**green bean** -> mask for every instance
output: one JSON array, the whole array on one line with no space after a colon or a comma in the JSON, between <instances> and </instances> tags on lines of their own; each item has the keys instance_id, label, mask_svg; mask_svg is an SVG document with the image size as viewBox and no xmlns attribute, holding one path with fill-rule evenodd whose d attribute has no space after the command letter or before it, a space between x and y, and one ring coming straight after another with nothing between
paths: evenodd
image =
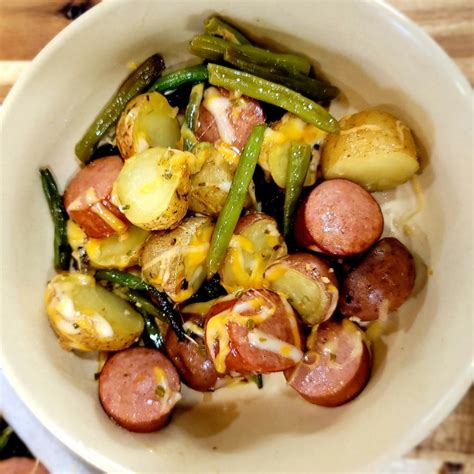
<instances>
[{"instance_id":1,"label":"green bean","mask_svg":"<svg viewBox=\"0 0 474 474\"><path fill-rule=\"evenodd\" d=\"M143 91L158 78L165 66L163 58L160 55L156 54L149 58L130 74L118 91L109 101L89 127L80 141L76 144L75 149L76 156L83 162L87 163L92 155L96 146L102 138L115 124L129 101Z\"/></svg>"},{"instance_id":2,"label":"green bean","mask_svg":"<svg viewBox=\"0 0 474 474\"><path fill-rule=\"evenodd\" d=\"M165 292L160 291L150 284L145 281L140 277L129 273L117 270L98 270L95 275L96 280L102 280L124 286L130 289L147 291L156 302L160 310L166 315L168 322L175 332L179 341L183 341L185 337L185 333L183 329L183 319L178 307Z\"/></svg>"},{"instance_id":3,"label":"green bean","mask_svg":"<svg viewBox=\"0 0 474 474\"><path fill-rule=\"evenodd\" d=\"M306 77L302 75L295 76L291 76L279 74L276 69L269 68L255 64L246 60L245 55L242 55L236 47L228 47L224 54L224 60L241 70L275 83L283 85L297 92L316 101L321 101L334 99L338 94L339 90L336 87L313 78Z\"/></svg>"},{"instance_id":4,"label":"green bean","mask_svg":"<svg viewBox=\"0 0 474 474\"><path fill-rule=\"evenodd\" d=\"M257 125L253 129L241 155L231 187L222 210L219 215L213 234L207 257L207 275L209 279L217 272L225 256L226 251L241 213L245 199L258 159L263 141L265 129L265 125Z\"/></svg>"},{"instance_id":5,"label":"green bean","mask_svg":"<svg viewBox=\"0 0 474 474\"><path fill-rule=\"evenodd\" d=\"M292 142L290 149L287 172L287 180L284 205L283 210L283 228L285 237L289 233L292 219L296 206L298 200L301 194L306 176L310 165L311 157L311 146L303 143L296 142Z\"/></svg>"},{"instance_id":6,"label":"green bean","mask_svg":"<svg viewBox=\"0 0 474 474\"><path fill-rule=\"evenodd\" d=\"M190 151L197 142L194 132L197 130L199 108L202 100L204 88L204 82L193 86L191 91L188 105L186 109L184 122L181 129L184 140L183 147L185 151Z\"/></svg>"},{"instance_id":7,"label":"green bean","mask_svg":"<svg viewBox=\"0 0 474 474\"><path fill-rule=\"evenodd\" d=\"M54 266L58 271L65 270L69 270L72 250L67 237L67 224L68 216L63 204L63 200L53 176L49 169L43 167L40 171L42 186L54 224Z\"/></svg>"},{"instance_id":8,"label":"green bean","mask_svg":"<svg viewBox=\"0 0 474 474\"><path fill-rule=\"evenodd\" d=\"M223 61L227 49L231 47L236 48L239 52L247 61L267 68L271 68L273 72L278 72L282 74L299 75L308 75L311 67L311 63L307 58L293 54L289 54L275 53L249 44L241 45L236 45L223 39L208 35L198 35L193 38L189 45L189 51L193 54L205 59L212 61Z\"/></svg>"},{"instance_id":9,"label":"green bean","mask_svg":"<svg viewBox=\"0 0 474 474\"><path fill-rule=\"evenodd\" d=\"M208 77L208 72L205 65L200 64L181 69L162 76L155 82L152 85L149 89L150 92L154 91L159 92L167 92L176 89L181 86L188 83L194 83L206 81Z\"/></svg>"},{"instance_id":10,"label":"green bean","mask_svg":"<svg viewBox=\"0 0 474 474\"><path fill-rule=\"evenodd\" d=\"M339 130L339 125L336 119L330 115L328 111L318 104L296 92L284 86L260 78L251 74L215 64L208 64L209 76L209 83L215 86L220 86L230 90L237 90L252 98L275 105L295 114L303 120L327 132L334 133Z\"/></svg>"},{"instance_id":11,"label":"green bean","mask_svg":"<svg viewBox=\"0 0 474 474\"><path fill-rule=\"evenodd\" d=\"M254 375L250 375L249 378L249 379L257 385L258 389L262 389L263 387L263 378L262 374L258 374Z\"/></svg>"},{"instance_id":12,"label":"green bean","mask_svg":"<svg viewBox=\"0 0 474 474\"><path fill-rule=\"evenodd\" d=\"M198 35L193 37L189 44L189 52L199 57L212 61L222 61L226 48L232 44L223 39L208 35Z\"/></svg>"},{"instance_id":13,"label":"green bean","mask_svg":"<svg viewBox=\"0 0 474 474\"><path fill-rule=\"evenodd\" d=\"M219 275L215 274L210 280L206 280L196 293L187 300L186 304L190 304L198 302L204 302L212 300L227 294L227 292L224 288L220 283Z\"/></svg>"},{"instance_id":14,"label":"green bean","mask_svg":"<svg viewBox=\"0 0 474 474\"><path fill-rule=\"evenodd\" d=\"M159 350L164 346L164 339L156 322L155 317L163 321L167 322L166 317L146 298L141 295L137 292L129 289L125 294L128 300L133 306L143 317L145 325L145 329L144 338L146 345L151 346Z\"/></svg>"},{"instance_id":15,"label":"green bean","mask_svg":"<svg viewBox=\"0 0 474 474\"><path fill-rule=\"evenodd\" d=\"M241 33L236 29L218 17L217 16L213 16L208 19L204 22L205 29L208 34L221 37L226 40L234 44L250 44L250 41Z\"/></svg>"},{"instance_id":16,"label":"green bean","mask_svg":"<svg viewBox=\"0 0 474 474\"><path fill-rule=\"evenodd\" d=\"M2 431L0 434L0 452L6 447L12 434L13 434L13 430L10 426L6 426ZM3 453L1 454L5 454L7 453Z\"/></svg>"},{"instance_id":17,"label":"green bean","mask_svg":"<svg viewBox=\"0 0 474 474\"><path fill-rule=\"evenodd\" d=\"M145 313L153 318L157 318L166 323L170 322L169 321L166 315L159 309L147 298L135 290L127 290L124 294L129 301L141 312L141 314Z\"/></svg>"}]
</instances>

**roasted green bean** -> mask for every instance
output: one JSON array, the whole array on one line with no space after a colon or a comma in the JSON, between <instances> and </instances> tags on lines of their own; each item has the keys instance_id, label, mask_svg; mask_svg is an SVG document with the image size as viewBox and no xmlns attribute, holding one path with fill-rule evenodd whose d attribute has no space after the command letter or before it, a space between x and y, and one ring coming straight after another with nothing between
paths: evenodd
<instances>
[{"instance_id":1,"label":"roasted green bean","mask_svg":"<svg viewBox=\"0 0 474 474\"><path fill-rule=\"evenodd\" d=\"M297 203L302 191L304 182L310 165L311 157L311 149L310 145L297 142L292 142L290 149L287 172L287 179L284 206L283 209L283 228L285 237L289 233L292 219Z\"/></svg>"},{"instance_id":2,"label":"roasted green bean","mask_svg":"<svg viewBox=\"0 0 474 474\"><path fill-rule=\"evenodd\" d=\"M223 60L227 49L232 47L237 49L242 56L249 62L267 68L271 68L273 72L278 72L282 74L297 75L308 75L311 67L310 61L305 57L293 54L275 53L249 44L237 45L223 39L208 35L198 35L193 38L189 45L189 51L193 54L205 59L212 61L219 61Z\"/></svg>"},{"instance_id":3,"label":"roasted green bean","mask_svg":"<svg viewBox=\"0 0 474 474\"><path fill-rule=\"evenodd\" d=\"M42 168L40 171L42 186L54 224L54 263L55 267L58 271L65 270L69 270L72 250L67 237L67 224L68 216L63 204L63 200L53 176L48 168Z\"/></svg>"},{"instance_id":4,"label":"roasted green bean","mask_svg":"<svg viewBox=\"0 0 474 474\"><path fill-rule=\"evenodd\" d=\"M236 225L241 213L248 190L258 159L263 141L265 129L265 125L257 125L253 129L251 134L245 146L241 156L228 194L223 208L219 215L213 234L207 258L207 275L209 279L217 272L225 256L227 248L231 239Z\"/></svg>"},{"instance_id":5,"label":"roasted green bean","mask_svg":"<svg viewBox=\"0 0 474 474\"><path fill-rule=\"evenodd\" d=\"M168 322L165 315L158 310L149 300L133 290L128 290L125 294L128 300L136 310L136 311L142 315L145 325L145 331L143 337L147 346L151 346L159 350L163 348L164 344L164 340L159 327L156 322L155 317L165 322Z\"/></svg>"},{"instance_id":6,"label":"roasted green bean","mask_svg":"<svg viewBox=\"0 0 474 474\"><path fill-rule=\"evenodd\" d=\"M271 82L248 73L229 68L215 64L208 64L209 76L209 83L215 86L223 87L229 90L237 90L248 96L280 107L296 115L305 121L327 132L334 133L339 130L339 125L336 119L330 115L328 111L318 104L296 92L282 85Z\"/></svg>"},{"instance_id":7,"label":"roasted green bean","mask_svg":"<svg viewBox=\"0 0 474 474\"><path fill-rule=\"evenodd\" d=\"M183 147L185 151L190 151L197 142L194 132L196 131L198 120L199 108L202 100L204 88L204 83L194 85L191 91L188 105L186 109L184 122L181 129L184 140Z\"/></svg>"},{"instance_id":8,"label":"roasted green bean","mask_svg":"<svg viewBox=\"0 0 474 474\"><path fill-rule=\"evenodd\" d=\"M250 44L250 42L243 34L233 27L215 15L206 20L204 24L207 35L208 34L221 37L226 40L234 44Z\"/></svg>"},{"instance_id":9,"label":"roasted green bean","mask_svg":"<svg viewBox=\"0 0 474 474\"><path fill-rule=\"evenodd\" d=\"M316 101L321 101L334 99L338 94L339 90L336 87L318 80L301 75L293 76L278 74L277 69L273 69L255 64L245 59L245 55L242 55L238 49L234 47L228 47L224 54L224 60L241 70L275 83L283 85L307 97Z\"/></svg>"},{"instance_id":10,"label":"roasted green bean","mask_svg":"<svg viewBox=\"0 0 474 474\"><path fill-rule=\"evenodd\" d=\"M149 58L130 74L113 98L109 101L86 131L84 135L75 147L75 151L76 155L82 162L87 163L90 159L98 143L115 124L129 101L143 91L158 78L165 66L163 58L160 55L156 54Z\"/></svg>"},{"instance_id":11,"label":"roasted green bean","mask_svg":"<svg viewBox=\"0 0 474 474\"><path fill-rule=\"evenodd\" d=\"M124 286L130 289L146 291L156 302L159 308L168 319L168 322L175 332L179 341L183 341L185 337L185 333L183 329L183 319L178 307L165 292L160 291L150 284L145 281L140 277L129 273L117 270L98 270L95 275L96 280L102 280Z\"/></svg>"},{"instance_id":12,"label":"roasted green bean","mask_svg":"<svg viewBox=\"0 0 474 474\"><path fill-rule=\"evenodd\" d=\"M177 89L179 87L185 84L206 81L208 77L208 72L205 65L195 65L189 67L183 68L162 76L155 82L152 85L149 89L150 92L154 91L159 92L166 92Z\"/></svg>"}]
</instances>

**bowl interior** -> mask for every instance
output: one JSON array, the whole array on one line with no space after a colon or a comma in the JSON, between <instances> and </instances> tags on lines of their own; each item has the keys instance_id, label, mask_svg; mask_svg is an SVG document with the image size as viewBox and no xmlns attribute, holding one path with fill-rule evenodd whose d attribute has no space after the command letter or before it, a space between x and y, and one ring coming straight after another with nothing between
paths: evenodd
<instances>
[{"instance_id":1,"label":"bowl interior","mask_svg":"<svg viewBox=\"0 0 474 474\"><path fill-rule=\"evenodd\" d=\"M2 350L4 368L13 385L32 410L56 436L103 470L176 471L359 471L378 465L415 444L447 414L468 386L471 355L472 276L472 208L465 198L472 195L470 91L468 84L444 53L420 30L386 6L375 2L345 2L343 9L338 2L256 2L119 0L102 4L70 26L37 58L29 74L20 81L5 103L1 123L2 189ZM321 72L342 89L344 96L331 108L338 119L345 111L377 106L397 114L414 130L428 163L420 179L426 205L410 222L414 232L408 237L391 224L394 217L416 206L412 194L406 186L395 193L377 196L384 204L388 233L396 233L429 266L428 284L394 316L393 330L376 344L374 374L366 390L355 401L336 409L319 408L303 401L285 385L281 373L266 377L264 391L250 385L219 391L208 397L187 389L169 427L151 435L130 434L111 423L99 405L94 373L97 369L96 356L78 356L61 350L47 322L41 299L46 281L52 274L52 225L41 191L38 168L43 165L51 166L63 188L78 166L72 150L88 124L126 76L128 62L139 62L155 52L161 52L170 66L191 61L185 47L193 34L202 31L202 21L213 11L230 18L256 41L285 50L294 50L310 56Z\"/></svg>"}]
</instances>

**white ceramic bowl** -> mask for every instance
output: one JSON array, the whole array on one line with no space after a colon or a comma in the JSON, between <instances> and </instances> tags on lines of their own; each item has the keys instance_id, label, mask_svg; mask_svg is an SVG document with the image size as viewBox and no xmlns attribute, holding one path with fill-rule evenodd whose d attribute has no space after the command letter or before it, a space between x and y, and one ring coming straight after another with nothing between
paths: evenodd
<instances>
[{"instance_id":1,"label":"white ceramic bowl","mask_svg":"<svg viewBox=\"0 0 474 474\"><path fill-rule=\"evenodd\" d=\"M452 409L470 383L472 352L472 179L471 91L467 82L444 52L421 30L391 8L380 2L286 1L183 1L120 0L102 3L59 34L35 60L29 71L16 85L3 106L1 127L2 187L2 346L4 371L18 393L45 426L76 452L105 471L177 472L273 471L364 471L377 468L423 439ZM214 11L231 18L255 38L309 55L348 98L334 107L338 116L349 103L354 110L377 104L395 112L411 126L429 157L429 164L420 178L426 201L425 210L415 218L416 235L404 241L428 262L433 271L426 288L405 306L396 319L398 329L377 346L374 374L365 392L353 402L336 409L319 408L303 401L283 383L281 373L268 378L264 391L251 386L221 391L200 403L201 394L186 392L184 401L168 428L151 435L131 434L114 425L99 407L94 378L96 360L62 351L48 325L42 303L43 286L52 273L52 226L40 187L38 167L50 164L63 187L77 167L72 148L84 129L127 74L126 63L141 61L155 52L162 52L170 65L187 61L186 42L202 28L202 20Z\"/></svg>"}]
</instances>

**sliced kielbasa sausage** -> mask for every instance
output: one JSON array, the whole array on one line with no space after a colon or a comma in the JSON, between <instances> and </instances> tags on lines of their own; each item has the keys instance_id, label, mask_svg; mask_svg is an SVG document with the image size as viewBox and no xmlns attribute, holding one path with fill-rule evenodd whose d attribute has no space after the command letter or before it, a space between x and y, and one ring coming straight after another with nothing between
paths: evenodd
<instances>
[{"instance_id":1,"label":"sliced kielbasa sausage","mask_svg":"<svg viewBox=\"0 0 474 474\"><path fill-rule=\"evenodd\" d=\"M218 301L212 306L207 315L205 333L207 349L214 363L218 373L234 375L239 374L255 374L280 371L295 365L302 357L302 343L297 320L294 311L286 300L275 293L268 290L259 290L251 289L231 297L227 296Z\"/></svg>"},{"instance_id":2,"label":"sliced kielbasa sausage","mask_svg":"<svg viewBox=\"0 0 474 474\"><path fill-rule=\"evenodd\" d=\"M301 361L294 367L285 371L285 376L289 385L293 388L305 399L314 404L330 407L340 405L352 399L362 391L369 379L371 370L371 357L362 332L354 323L346 319L341 322L330 320L315 327L307 342L308 350Z\"/></svg>"},{"instance_id":3,"label":"sliced kielbasa sausage","mask_svg":"<svg viewBox=\"0 0 474 474\"><path fill-rule=\"evenodd\" d=\"M345 317L356 317L363 321L371 321L398 309L411 295L415 282L416 274L415 265L413 257L404 245L397 239L389 237L381 240L373 247L356 267L350 271L343 282L339 300L339 310Z\"/></svg>"},{"instance_id":4,"label":"sliced kielbasa sausage","mask_svg":"<svg viewBox=\"0 0 474 474\"><path fill-rule=\"evenodd\" d=\"M196 134L198 140L214 143L219 139L234 146L240 150L243 149L254 126L260 124L265 123L265 114L259 102L246 96L234 97L226 89L211 87L205 91L204 98L199 110L198 124Z\"/></svg>"},{"instance_id":5,"label":"sliced kielbasa sausage","mask_svg":"<svg viewBox=\"0 0 474 474\"><path fill-rule=\"evenodd\" d=\"M139 432L149 432L157 430L166 425L173 407L181 397L179 375L170 361L157 350L141 347L136 347L115 353L105 364L99 378L99 395L100 401L106 413L120 425L130 431Z\"/></svg>"},{"instance_id":6,"label":"sliced kielbasa sausage","mask_svg":"<svg viewBox=\"0 0 474 474\"><path fill-rule=\"evenodd\" d=\"M72 179L65 191L64 198L64 204L67 212L71 219L79 225L90 238L102 238L119 233L125 232L128 226L128 221L118 207L111 202L112 189L115 181L123 166L123 160L118 156L110 156L95 160L79 171Z\"/></svg>"},{"instance_id":7,"label":"sliced kielbasa sausage","mask_svg":"<svg viewBox=\"0 0 474 474\"><path fill-rule=\"evenodd\" d=\"M295 237L299 244L310 249L334 256L351 256L367 250L380 236L383 230L383 215L377 202L367 191L360 186L347 180L341 179L334 179L322 183L313 189L298 211L295 223Z\"/></svg>"},{"instance_id":8,"label":"sliced kielbasa sausage","mask_svg":"<svg viewBox=\"0 0 474 474\"><path fill-rule=\"evenodd\" d=\"M204 338L204 317L198 314L185 313L184 309L182 313L185 323L184 327L191 332L190 337L196 342L193 342L187 339L180 343L174 331L169 329L166 335L165 344L168 355L180 374L187 386L199 391L208 391L214 389L218 378L218 375L213 362L207 351Z\"/></svg>"},{"instance_id":9,"label":"sliced kielbasa sausage","mask_svg":"<svg viewBox=\"0 0 474 474\"><path fill-rule=\"evenodd\" d=\"M24 457L12 457L7 459L0 461L0 474L48 474L48 472L43 465L36 460L30 458Z\"/></svg>"}]
</instances>

